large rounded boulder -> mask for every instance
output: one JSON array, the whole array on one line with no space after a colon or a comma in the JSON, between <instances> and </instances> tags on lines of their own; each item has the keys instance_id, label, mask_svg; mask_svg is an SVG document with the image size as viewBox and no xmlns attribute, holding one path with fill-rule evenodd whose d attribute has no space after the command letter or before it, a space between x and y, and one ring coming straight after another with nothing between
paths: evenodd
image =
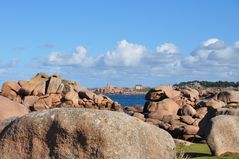
<instances>
[{"instance_id":1,"label":"large rounded boulder","mask_svg":"<svg viewBox=\"0 0 239 159\"><path fill-rule=\"evenodd\" d=\"M139 159L158 158L171 159L175 157L175 144L170 134L163 130L122 113L103 110L99 110L79 108L71 108L67 109L63 108L58 109L46 110L44 111L31 113L15 120L0 134L0 155L2 159L6 159L18 157L19 158L84 158L111 159L117 159L121 158L128 159Z\"/></svg>"},{"instance_id":2,"label":"large rounded boulder","mask_svg":"<svg viewBox=\"0 0 239 159\"><path fill-rule=\"evenodd\" d=\"M225 91L223 91L219 93L217 97L218 99L219 100L220 100L226 103L227 104L234 104L232 103L237 104L239 104L239 91L229 90Z\"/></svg>"},{"instance_id":3,"label":"large rounded boulder","mask_svg":"<svg viewBox=\"0 0 239 159\"><path fill-rule=\"evenodd\" d=\"M222 154L229 153L239 153L239 118L238 116L226 115L220 115L211 119L208 129L209 129L209 133L207 137L207 142L211 151L213 155L217 155L218 156Z\"/></svg>"},{"instance_id":4,"label":"large rounded boulder","mask_svg":"<svg viewBox=\"0 0 239 159\"><path fill-rule=\"evenodd\" d=\"M159 102L147 102L144 107L144 111L147 112L162 111L166 111L172 114L176 115L178 110L179 110L179 106L174 100L167 98Z\"/></svg>"},{"instance_id":5,"label":"large rounded boulder","mask_svg":"<svg viewBox=\"0 0 239 159\"><path fill-rule=\"evenodd\" d=\"M222 108L223 107L227 105L222 101L218 100L217 100L210 98L212 99L203 100L196 105L200 105L202 107L206 107L216 109Z\"/></svg>"},{"instance_id":6,"label":"large rounded boulder","mask_svg":"<svg viewBox=\"0 0 239 159\"><path fill-rule=\"evenodd\" d=\"M168 85L162 85L160 86L152 89L146 94L145 98L146 100L155 101L160 101L166 98L174 98L179 96L180 94L180 92L174 89L172 86Z\"/></svg>"}]
</instances>

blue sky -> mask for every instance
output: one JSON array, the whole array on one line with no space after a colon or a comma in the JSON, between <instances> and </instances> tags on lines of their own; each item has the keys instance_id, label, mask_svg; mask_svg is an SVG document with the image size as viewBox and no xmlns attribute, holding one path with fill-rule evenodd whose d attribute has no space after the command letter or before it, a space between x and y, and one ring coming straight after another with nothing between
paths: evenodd
<instances>
[{"instance_id":1,"label":"blue sky","mask_svg":"<svg viewBox=\"0 0 239 159\"><path fill-rule=\"evenodd\" d=\"M170 84L182 81L193 80L222 80L239 81L239 66L238 62L239 48L239 0L148 0L120 0L106 0L102 1L92 0L64 0L60 1L54 0L49 1L45 0L38 1L20 0L1 0L0 6L0 82L23 79L27 80L38 72L59 73L66 79L73 79L88 87L104 86L108 83L119 86L132 86L137 83L153 86L165 83Z\"/></svg>"}]
</instances>

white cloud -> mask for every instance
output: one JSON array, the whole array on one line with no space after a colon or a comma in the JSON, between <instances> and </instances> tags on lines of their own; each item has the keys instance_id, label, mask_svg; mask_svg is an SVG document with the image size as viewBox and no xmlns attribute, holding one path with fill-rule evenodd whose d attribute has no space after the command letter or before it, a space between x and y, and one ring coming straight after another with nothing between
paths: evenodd
<instances>
[{"instance_id":1,"label":"white cloud","mask_svg":"<svg viewBox=\"0 0 239 159\"><path fill-rule=\"evenodd\" d=\"M53 52L51 53L50 53L48 57L48 61L53 64L56 64L64 62L63 61L63 57L61 53L57 52Z\"/></svg>"},{"instance_id":2,"label":"white cloud","mask_svg":"<svg viewBox=\"0 0 239 159\"><path fill-rule=\"evenodd\" d=\"M153 52L148 51L145 46L141 45L142 44L131 43L125 40L119 41L115 48L94 58L90 57L85 48L81 46L76 48L76 50L71 54L64 54L60 52L54 52L49 54L47 58L48 67L52 70L58 70L69 76L81 77L78 80L87 83L92 81L96 86L96 82L103 84L110 83L114 85L132 85L136 83L140 83L148 85L156 85L160 83L173 83L181 81L194 80L239 80L239 41L231 45L226 45L222 40L215 38L211 38L201 43L189 54L180 54L177 46L171 43L165 43L155 48L157 50ZM57 69L51 69L55 66ZM89 67L83 67L85 66L91 66Z\"/></svg>"},{"instance_id":3,"label":"white cloud","mask_svg":"<svg viewBox=\"0 0 239 159\"><path fill-rule=\"evenodd\" d=\"M194 56L190 55L186 57L185 56L184 63L190 65L191 65L197 62L199 58L198 56Z\"/></svg>"},{"instance_id":4,"label":"white cloud","mask_svg":"<svg viewBox=\"0 0 239 159\"><path fill-rule=\"evenodd\" d=\"M179 52L179 50L176 46L175 44L169 43L165 43L161 45L156 47L156 51L159 53L174 54Z\"/></svg>"},{"instance_id":5,"label":"white cloud","mask_svg":"<svg viewBox=\"0 0 239 159\"><path fill-rule=\"evenodd\" d=\"M212 38L202 43L202 45L193 51L191 55L185 58L184 62L187 64L191 64L192 65L197 63L199 64L203 64L207 63L213 65L220 63L221 64L228 64L234 63L239 60L238 53L239 55L239 50L235 47L237 46L236 43L232 46L228 46L222 41L218 39L214 38Z\"/></svg>"},{"instance_id":6,"label":"white cloud","mask_svg":"<svg viewBox=\"0 0 239 159\"><path fill-rule=\"evenodd\" d=\"M71 54L63 54L59 52L53 52L48 55L47 62L48 64L55 65L63 66L66 65L66 66L71 65L75 65L86 66L86 67L94 65L94 61L93 58L89 57L88 58L87 51L84 47L80 46L75 49L75 50L76 51Z\"/></svg>"},{"instance_id":7,"label":"white cloud","mask_svg":"<svg viewBox=\"0 0 239 159\"><path fill-rule=\"evenodd\" d=\"M231 81L232 80L237 80L238 82L239 76L239 72L238 74L239 66L239 49L235 46L237 46L236 43L232 45L227 45L221 40L214 38L208 40L204 42L191 53L191 55L187 56L182 60L182 64L185 76L187 76L194 80L227 80Z\"/></svg>"},{"instance_id":8,"label":"white cloud","mask_svg":"<svg viewBox=\"0 0 239 159\"><path fill-rule=\"evenodd\" d=\"M234 47L238 49L239 49L239 41L238 41L234 43Z\"/></svg>"},{"instance_id":9,"label":"white cloud","mask_svg":"<svg viewBox=\"0 0 239 159\"><path fill-rule=\"evenodd\" d=\"M127 42L126 40L121 40L123 41L120 41L114 50L110 51L107 52L104 56L104 61L106 65L111 66L135 66L139 64L144 56L146 52L146 48L144 46Z\"/></svg>"},{"instance_id":10,"label":"white cloud","mask_svg":"<svg viewBox=\"0 0 239 159\"><path fill-rule=\"evenodd\" d=\"M238 57L235 57L236 53L232 47L227 47L222 49L216 50L214 50L209 54L208 59L213 60L218 60L222 61L220 60L227 62L228 59L229 60L235 60L233 59ZM229 62L231 61L228 61Z\"/></svg>"},{"instance_id":11,"label":"white cloud","mask_svg":"<svg viewBox=\"0 0 239 159\"><path fill-rule=\"evenodd\" d=\"M207 47L211 45L213 45L220 41L219 39L215 38L211 38L207 40L202 43L202 46Z\"/></svg>"}]
</instances>

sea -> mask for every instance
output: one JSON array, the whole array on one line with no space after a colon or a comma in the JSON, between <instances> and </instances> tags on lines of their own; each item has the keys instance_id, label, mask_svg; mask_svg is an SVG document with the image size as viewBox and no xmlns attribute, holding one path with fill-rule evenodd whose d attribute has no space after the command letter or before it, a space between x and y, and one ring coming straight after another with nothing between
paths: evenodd
<instances>
[{"instance_id":1,"label":"sea","mask_svg":"<svg viewBox=\"0 0 239 159\"><path fill-rule=\"evenodd\" d=\"M108 94L106 95L112 99L112 100L116 101L120 104L121 104L122 107L129 106L134 106L139 105L143 106L144 105L146 101L144 97L146 96L143 94Z\"/></svg>"}]
</instances>

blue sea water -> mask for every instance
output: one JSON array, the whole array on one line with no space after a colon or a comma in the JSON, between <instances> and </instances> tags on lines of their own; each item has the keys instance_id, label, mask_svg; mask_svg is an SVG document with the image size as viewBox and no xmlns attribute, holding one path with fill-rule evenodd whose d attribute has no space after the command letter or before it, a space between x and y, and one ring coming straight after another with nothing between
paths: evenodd
<instances>
[{"instance_id":1,"label":"blue sea water","mask_svg":"<svg viewBox=\"0 0 239 159\"><path fill-rule=\"evenodd\" d=\"M137 95L135 94L131 95L133 94L128 95L122 94L108 94L107 96L111 98L112 100L116 101L124 107L125 106L131 106L142 105L142 107L145 103L146 102L144 97L146 96L143 94L137 94Z\"/></svg>"}]
</instances>

